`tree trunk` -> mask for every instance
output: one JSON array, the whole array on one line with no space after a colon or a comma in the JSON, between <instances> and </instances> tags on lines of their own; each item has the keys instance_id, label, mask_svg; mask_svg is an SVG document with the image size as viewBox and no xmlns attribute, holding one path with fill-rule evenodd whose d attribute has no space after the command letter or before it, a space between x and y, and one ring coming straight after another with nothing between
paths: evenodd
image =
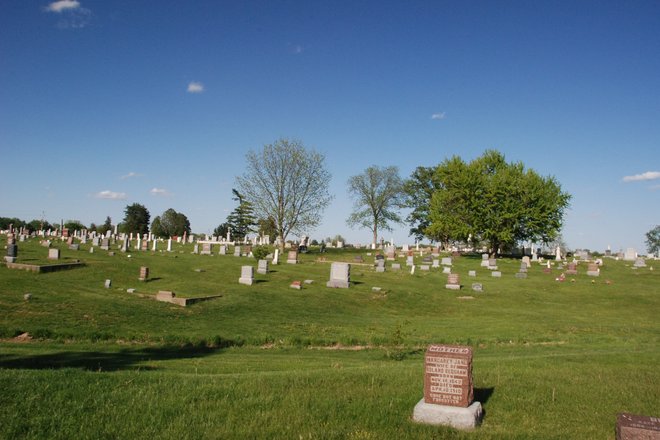
<instances>
[{"instance_id":1,"label":"tree trunk","mask_svg":"<svg viewBox=\"0 0 660 440\"><path fill-rule=\"evenodd\" d=\"M377 226L374 226L373 233L373 243L375 247L376 249L377 247L377 239L378 231Z\"/></svg>"}]
</instances>

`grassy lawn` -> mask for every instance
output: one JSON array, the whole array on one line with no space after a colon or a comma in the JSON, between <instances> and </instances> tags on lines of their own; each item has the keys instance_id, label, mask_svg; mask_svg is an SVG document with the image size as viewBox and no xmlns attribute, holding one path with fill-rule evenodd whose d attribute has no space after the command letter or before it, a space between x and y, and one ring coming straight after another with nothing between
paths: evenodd
<instances>
[{"instance_id":1,"label":"grassy lawn","mask_svg":"<svg viewBox=\"0 0 660 440\"><path fill-rule=\"evenodd\" d=\"M298 265L279 264L251 286L238 285L241 265L256 265L256 260L244 257L192 255L192 245L174 244L173 252L89 252L89 244L74 252L63 243L52 243L61 249L63 261L82 260L84 267L44 274L0 268L0 438L343 438L366 439L403 438L612 438L616 414L623 411L660 416L660 273L646 269L633 270L630 263L606 259L599 278L587 277L585 265L579 265L579 274L557 283L558 269L546 274L538 264L531 267L528 279L515 279L520 260L498 261L503 278L492 278L489 271L479 266L480 256L455 258L453 272L461 274L462 291L445 290L446 275L435 269L410 275L401 257L402 270L377 273L371 265L352 264L350 289L326 289L331 261L352 261L357 254L372 262L366 251L344 250L302 255ZM456 343L473 345L476 397L485 407L483 426L470 433L412 423L412 408L423 395L423 351L430 343ZM150 299L158 290L170 290L183 297L218 295L222 297L184 308ZM19 263L46 264L47 249L32 241L19 244ZM140 266L150 267L150 281L138 282ZM299 291L288 287L293 280L313 280ZM472 281L483 283L483 293L470 290ZM34 339L21 343L15 338L26 331ZM112 288L104 289L104 280L112 279ZM477 278L468 277L468 270L477 270ZM34 296L28 302L22 298L27 291Z\"/></svg>"}]
</instances>

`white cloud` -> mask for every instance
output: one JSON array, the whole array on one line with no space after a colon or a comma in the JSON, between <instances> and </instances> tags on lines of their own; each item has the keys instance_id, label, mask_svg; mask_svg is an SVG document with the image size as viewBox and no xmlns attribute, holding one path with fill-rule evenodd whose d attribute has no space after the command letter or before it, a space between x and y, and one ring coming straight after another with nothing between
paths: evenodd
<instances>
[{"instance_id":1,"label":"white cloud","mask_svg":"<svg viewBox=\"0 0 660 440\"><path fill-rule=\"evenodd\" d=\"M152 188L150 191L151 194L155 196L171 196L172 194L168 191L166 189L158 188Z\"/></svg>"},{"instance_id":2,"label":"white cloud","mask_svg":"<svg viewBox=\"0 0 660 440\"><path fill-rule=\"evenodd\" d=\"M204 90L204 85L200 82L193 81L188 84L187 91L190 93L202 93Z\"/></svg>"},{"instance_id":3,"label":"white cloud","mask_svg":"<svg viewBox=\"0 0 660 440\"><path fill-rule=\"evenodd\" d=\"M622 177L624 182L640 181L660 179L660 171L648 171L643 173L635 175Z\"/></svg>"},{"instance_id":4,"label":"white cloud","mask_svg":"<svg viewBox=\"0 0 660 440\"><path fill-rule=\"evenodd\" d=\"M123 175L119 178L123 180L135 177L140 177L143 175L135 172L133 172L132 171L125 175Z\"/></svg>"},{"instance_id":5,"label":"white cloud","mask_svg":"<svg viewBox=\"0 0 660 440\"><path fill-rule=\"evenodd\" d=\"M440 113L435 113L431 115L431 119L434 120L441 120L445 119L446 115L446 113L444 112L438 112Z\"/></svg>"},{"instance_id":6,"label":"white cloud","mask_svg":"<svg viewBox=\"0 0 660 440\"><path fill-rule=\"evenodd\" d=\"M46 8L47 12L52 12L61 13L62 11L76 9L80 7L79 1L75 0L59 0L49 4Z\"/></svg>"},{"instance_id":7,"label":"white cloud","mask_svg":"<svg viewBox=\"0 0 660 440\"><path fill-rule=\"evenodd\" d=\"M95 198L103 199L118 200L124 200L128 197L126 197L126 193L110 191L111 190L106 190L99 192L94 195Z\"/></svg>"}]
</instances>

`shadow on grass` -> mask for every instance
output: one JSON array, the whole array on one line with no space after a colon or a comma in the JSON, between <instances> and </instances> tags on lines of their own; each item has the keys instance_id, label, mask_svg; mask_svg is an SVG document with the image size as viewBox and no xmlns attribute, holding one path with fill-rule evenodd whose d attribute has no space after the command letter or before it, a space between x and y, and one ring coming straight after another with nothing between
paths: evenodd
<instances>
[{"instance_id":1,"label":"shadow on grass","mask_svg":"<svg viewBox=\"0 0 660 440\"><path fill-rule=\"evenodd\" d=\"M165 347L153 347L134 349L125 349L114 352L90 351L75 351L44 354L37 354L28 356L0 355L0 369L52 369L75 368L91 371L115 371L131 369L152 370L157 370L157 367L140 364L144 362L177 359L191 359L198 358L221 352L222 348L211 348L203 346L187 346L181 347L167 346Z\"/></svg>"},{"instance_id":2,"label":"shadow on grass","mask_svg":"<svg viewBox=\"0 0 660 440\"><path fill-rule=\"evenodd\" d=\"M474 388L474 400L479 402L483 405L487 402L494 392L494 387L489 387L491 388Z\"/></svg>"}]
</instances>

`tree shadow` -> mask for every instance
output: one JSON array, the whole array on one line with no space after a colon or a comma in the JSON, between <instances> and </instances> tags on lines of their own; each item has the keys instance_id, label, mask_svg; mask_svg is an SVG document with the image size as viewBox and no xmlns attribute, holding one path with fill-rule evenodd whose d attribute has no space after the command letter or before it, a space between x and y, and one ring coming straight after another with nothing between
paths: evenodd
<instances>
[{"instance_id":1,"label":"tree shadow","mask_svg":"<svg viewBox=\"0 0 660 440\"><path fill-rule=\"evenodd\" d=\"M212 348L204 346L167 346L163 347L150 347L134 349L127 348L114 352L92 351L66 351L54 353L30 355L26 356L16 355L0 355L0 369L51 369L74 368L91 371L115 371L131 369L150 370L157 370L157 367L142 365L143 362L177 359L189 359L198 358L221 352L222 348Z\"/></svg>"}]
</instances>

